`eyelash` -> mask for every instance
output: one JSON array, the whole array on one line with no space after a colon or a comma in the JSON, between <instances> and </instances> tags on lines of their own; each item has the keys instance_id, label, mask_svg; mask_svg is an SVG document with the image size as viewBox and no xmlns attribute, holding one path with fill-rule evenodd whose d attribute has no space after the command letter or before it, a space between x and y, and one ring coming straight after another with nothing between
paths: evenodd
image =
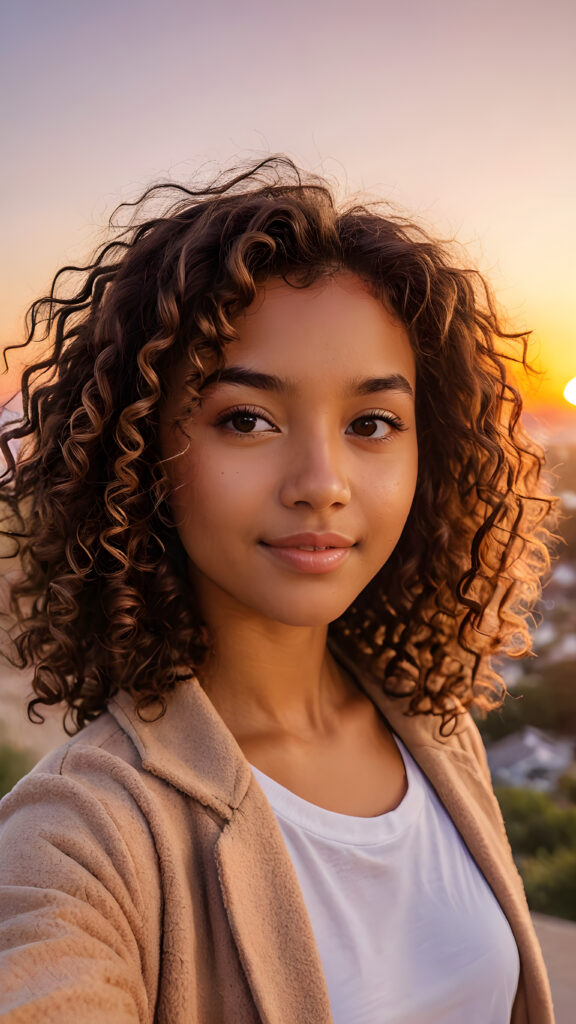
<instances>
[{"instance_id":1,"label":"eyelash","mask_svg":"<svg viewBox=\"0 0 576 1024\"><path fill-rule=\"evenodd\" d=\"M274 426L269 417L256 407L250 406L236 406L222 414L216 421L216 426L221 427L230 422L236 415L243 414L256 417ZM392 413L379 410L370 410L350 422L354 423L361 420L376 420L388 423L396 433L407 429L404 423L399 417ZM356 437L373 442L379 443L389 441L392 435L376 438L369 435L357 435ZM262 431L254 432L250 431L246 432L234 430L230 433L245 437L258 436Z\"/></svg>"}]
</instances>

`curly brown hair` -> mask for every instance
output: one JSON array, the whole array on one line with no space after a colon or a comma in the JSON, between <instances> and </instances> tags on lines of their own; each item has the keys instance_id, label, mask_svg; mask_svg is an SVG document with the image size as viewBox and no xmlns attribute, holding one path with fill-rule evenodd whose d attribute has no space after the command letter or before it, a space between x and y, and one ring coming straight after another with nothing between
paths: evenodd
<instances>
[{"instance_id":1,"label":"curly brown hair","mask_svg":"<svg viewBox=\"0 0 576 1024\"><path fill-rule=\"evenodd\" d=\"M512 360L526 367L527 335L504 331L487 284L476 270L458 268L452 249L379 203L338 205L327 181L301 172L287 157L275 156L195 189L170 183L151 186L135 203L122 204L109 222L114 233L86 267L65 267L56 274L49 295L34 302L28 312L26 345L42 336L49 345L47 357L22 373L23 416L0 431L0 446L8 466L0 480L0 500L6 506L3 535L15 541L22 571L11 584L10 606L16 625L14 666L35 666L29 717L42 720L38 706L63 703L69 733L98 716L118 689L131 692L141 712L159 702L161 714L170 691L202 665L210 649L210 632L202 621L186 568L187 558L168 508L169 487L158 445L158 415L169 367L183 357L191 361L187 385L194 402L210 368L223 365L226 345L237 337L233 319L254 300L257 288L273 276L302 287L342 268L359 276L408 329L417 365L417 425L420 467L415 499L400 541L387 563L340 618L329 625L329 640L377 675L389 696L408 696L409 713L440 714L445 732L472 705L485 711L500 704L506 689L491 660L498 654L520 656L530 650L528 618L549 565L547 524L554 502L542 482L543 454L520 425L521 398L506 369ZM134 207L129 223L115 224L116 213ZM68 297L56 295L63 276L68 280ZM23 440L15 460L8 442Z\"/></svg>"}]
</instances>

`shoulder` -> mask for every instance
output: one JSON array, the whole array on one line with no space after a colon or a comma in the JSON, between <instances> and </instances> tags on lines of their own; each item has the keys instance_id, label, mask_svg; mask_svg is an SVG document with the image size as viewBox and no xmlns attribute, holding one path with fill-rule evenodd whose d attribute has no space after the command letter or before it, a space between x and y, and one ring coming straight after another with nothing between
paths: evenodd
<instances>
[{"instance_id":1,"label":"shoulder","mask_svg":"<svg viewBox=\"0 0 576 1024\"><path fill-rule=\"evenodd\" d=\"M146 808L146 793L129 740L107 715L43 759L0 803L0 990L14 991L18 1006L38 1001L46 1010L46 1019L76 1019L77 1000L90 1009L90 1020L105 1020L108 1005L124 1020L148 1019L147 1007L154 1004L163 899L162 878L152 826L154 815ZM0 996L0 1012L7 1005Z\"/></svg>"},{"instance_id":2,"label":"shoulder","mask_svg":"<svg viewBox=\"0 0 576 1024\"><path fill-rule=\"evenodd\" d=\"M167 716L152 725L135 724L114 706L60 747L43 758L0 803L0 845L11 842L10 837L32 835L40 829L49 833L58 842L82 833L85 843L98 846L104 838L116 849L130 849L135 858L146 853L156 860L160 848L177 847L188 841L196 830L202 830L202 842L215 842L232 812L229 804L212 796L212 780L209 776L204 790L198 783L198 772L191 769L190 762L202 739L202 733L193 715L187 716L186 727L178 720L183 737L175 736L175 723ZM214 774L215 748L211 744L204 751L210 774ZM164 743L157 742L157 735L163 735ZM228 774L235 778L233 763ZM210 814L211 805L218 813Z\"/></svg>"},{"instance_id":3,"label":"shoulder","mask_svg":"<svg viewBox=\"0 0 576 1024\"><path fill-rule=\"evenodd\" d=\"M166 782L152 775L143 766L140 754L129 736L110 714L106 713L74 737L46 756L0 801L0 880L8 882L11 873L19 878L31 875L32 863L59 864L58 870L66 871L66 865L82 862L92 874L101 872L111 883L115 873L135 879L134 871L156 878L159 846L177 839L182 829L184 796Z\"/></svg>"},{"instance_id":4,"label":"shoulder","mask_svg":"<svg viewBox=\"0 0 576 1024\"><path fill-rule=\"evenodd\" d=\"M0 824L20 806L31 802L37 807L63 800L73 804L89 804L99 798L101 803L126 802L127 794L138 786L139 758L130 740L110 715L104 714L71 739L43 757L0 803Z\"/></svg>"},{"instance_id":5,"label":"shoulder","mask_svg":"<svg viewBox=\"0 0 576 1024\"><path fill-rule=\"evenodd\" d=\"M458 711L451 731L445 732L442 728L442 721L440 715L423 713L412 714L407 706L402 707L400 702L396 702L389 698L380 698L381 708L394 731L399 735L412 754L419 754L423 751L437 759L439 764L449 761L466 766L486 784L491 788L490 773L484 744L477 725L470 711L461 707Z\"/></svg>"},{"instance_id":6,"label":"shoulder","mask_svg":"<svg viewBox=\"0 0 576 1024\"><path fill-rule=\"evenodd\" d=\"M123 858L128 836L143 844L150 828L138 794L142 789L137 755L130 741L110 716L104 716L54 751L46 755L0 802L0 849L6 857L12 851L33 846L58 847L61 852L77 849L81 843L87 857L92 848L106 847L112 858Z\"/></svg>"},{"instance_id":7,"label":"shoulder","mask_svg":"<svg viewBox=\"0 0 576 1024\"><path fill-rule=\"evenodd\" d=\"M124 730L118 724L110 713L106 712L59 747L45 755L31 771L30 777L40 774L57 775L71 775L80 764L87 758L96 763L101 759L105 761L110 757L136 768L139 762L136 749Z\"/></svg>"},{"instance_id":8,"label":"shoulder","mask_svg":"<svg viewBox=\"0 0 576 1024\"><path fill-rule=\"evenodd\" d=\"M477 725L471 713L467 711L461 716L462 720L460 726L454 734L454 745L456 749L460 749L472 758L484 779L491 785L491 779L486 752L483 740Z\"/></svg>"}]
</instances>

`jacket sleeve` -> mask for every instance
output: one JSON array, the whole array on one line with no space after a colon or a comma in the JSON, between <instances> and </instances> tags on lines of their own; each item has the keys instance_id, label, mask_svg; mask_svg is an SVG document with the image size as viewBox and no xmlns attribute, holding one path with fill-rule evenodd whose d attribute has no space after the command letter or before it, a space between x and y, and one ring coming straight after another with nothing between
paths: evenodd
<instances>
[{"instance_id":1,"label":"jacket sleeve","mask_svg":"<svg viewBox=\"0 0 576 1024\"><path fill-rule=\"evenodd\" d=\"M138 814L125 794L115 803L102 800L92 787L75 778L35 771L21 781L0 805L0 1019L7 1024L78 1024L141 1024L154 1021L155 982L154 937L159 937L159 912L154 895L159 889L147 850L141 848L142 858L135 858L132 837L144 831L138 825Z\"/></svg>"}]
</instances>

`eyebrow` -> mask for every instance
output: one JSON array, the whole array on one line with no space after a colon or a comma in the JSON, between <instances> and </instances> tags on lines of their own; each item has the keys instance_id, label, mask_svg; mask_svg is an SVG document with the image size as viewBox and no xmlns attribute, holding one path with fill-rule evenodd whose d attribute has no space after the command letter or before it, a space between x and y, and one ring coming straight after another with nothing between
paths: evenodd
<instances>
[{"instance_id":1,"label":"eyebrow","mask_svg":"<svg viewBox=\"0 0 576 1024\"><path fill-rule=\"evenodd\" d=\"M208 376L201 389L202 393L221 384L229 384L254 388L259 390L270 391L280 394L291 394L297 389L293 381L270 374L255 371L239 366L229 366ZM402 393L414 398L414 391L408 380L403 375L395 373L384 377L374 377L354 378L349 381L345 392L353 397L360 397L382 391L394 391Z\"/></svg>"}]
</instances>

